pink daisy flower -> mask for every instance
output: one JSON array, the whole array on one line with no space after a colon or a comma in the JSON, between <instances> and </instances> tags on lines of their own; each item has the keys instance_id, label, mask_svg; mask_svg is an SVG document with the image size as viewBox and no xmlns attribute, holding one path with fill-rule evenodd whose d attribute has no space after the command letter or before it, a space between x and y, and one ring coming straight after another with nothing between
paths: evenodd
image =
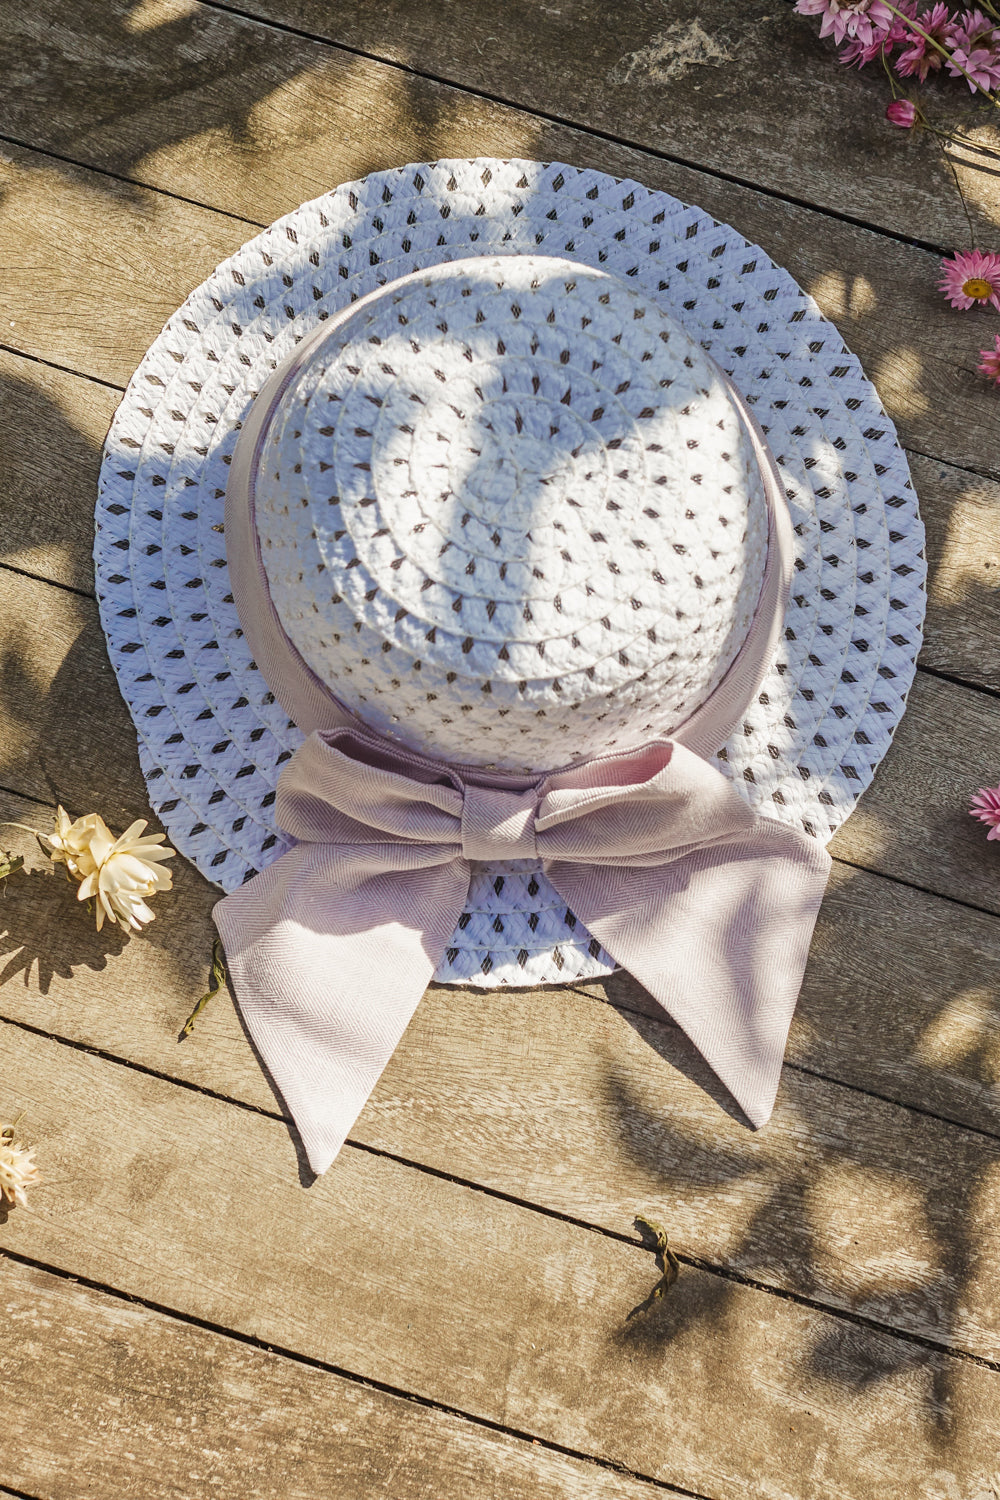
<instances>
[{"instance_id":1,"label":"pink daisy flower","mask_svg":"<svg viewBox=\"0 0 1000 1500\"><path fill-rule=\"evenodd\" d=\"M1000 335L996 335L994 341L994 348L979 350L981 358L977 367L978 371L1000 384Z\"/></svg>"},{"instance_id":2,"label":"pink daisy flower","mask_svg":"<svg viewBox=\"0 0 1000 1500\"><path fill-rule=\"evenodd\" d=\"M987 17L979 8L963 12L956 20L956 38L963 47L971 48L981 44L989 44L996 29L996 23Z\"/></svg>"},{"instance_id":3,"label":"pink daisy flower","mask_svg":"<svg viewBox=\"0 0 1000 1500\"><path fill-rule=\"evenodd\" d=\"M913 34L906 22L901 17L893 16L891 24L887 29L874 29L872 41L866 43L856 37L846 42L839 55L839 60L847 66L856 62L859 68L881 57L889 57L896 47L903 45ZM899 8L912 17L916 15L916 0L900 0Z\"/></svg>"},{"instance_id":4,"label":"pink daisy flower","mask_svg":"<svg viewBox=\"0 0 1000 1500\"><path fill-rule=\"evenodd\" d=\"M987 825L990 830L987 836L988 841L1000 839L1000 788L981 788L973 798L969 809L970 815Z\"/></svg>"},{"instance_id":5,"label":"pink daisy flower","mask_svg":"<svg viewBox=\"0 0 1000 1500\"><path fill-rule=\"evenodd\" d=\"M897 73L903 77L917 76L924 83L930 72L941 68L943 61L941 54L922 35L910 30L908 44L895 61L894 66ZM951 49L957 28L945 3L938 3L914 18L924 32L941 46Z\"/></svg>"},{"instance_id":6,"label":"pink daisy flower","mask_svg":"<svg viewBox=\"0 0 1000 1500\"><path fill-rule=\"evenodd\" d=\"M976 93L976 83L984 89L990 90L1000 85L1000 51L987 48L974 48L968 51L956 45L952 52L952 57L946 65L949 72L953 77L964 77L969 86L971 92Z\"/></svg>"},{"instance_id":7,"label":"pink daisy flower","mask_svg":"<svg viewBox=\"0 0 1000 1500\"><path fill-rule=\"evenodd\" d=\"M955 26L951 43L953 60L947 63L948 72L956 78L965 77L972 92L976 91L976 84L987 90L1000 86L1000 31L979 9L962 12Z\"/></svg>"},{"instance_id":8,"label":"pink daisy flower","mask_svg":"<svg viewBox=\"0 0 1000 1500\"><path fill-rule=\"evenodd\" d=\"M1000 255L972 250L968 252L956 252L953 256L941 260L942 276L938 287L955 309L966 310L979 303L988 303L1000 312Z\"/></svg>"},{"instance_id":9,"label":"pink daisy flower","mask_svg":"<svg viewBox=\"0 0 1000 1500\"><path fill-rule=\"evenodd\" d=\"M800 14L822 16L820 36L832 35L838 45L848 39L856 38L869 45L873 42L876 29L887 30L893 21L893 14L881 0L796 0L795 11Z\"/></svg>"}]
</instances>

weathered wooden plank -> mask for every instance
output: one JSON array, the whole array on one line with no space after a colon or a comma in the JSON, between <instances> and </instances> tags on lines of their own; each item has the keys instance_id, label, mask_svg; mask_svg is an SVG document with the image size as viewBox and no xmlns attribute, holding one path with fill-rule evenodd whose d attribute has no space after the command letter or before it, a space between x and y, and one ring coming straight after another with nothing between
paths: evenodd
<instances>
[{"instance_id":1,"label":"weathered wooden plank","mask_svg":"<svg viewBox=\"0 0 1000 1500\"><path fill-rule=\"evenodd\" d=\"M351 1147L308 1192L295 1181L294 1156L282 1124L4 1025L0 1030L0 1111L26 1108L48 1184L35 1193L32 1213L10 1212L0 1242L20 1255L349 1371L700 1493L728 1497L869 1494L908 1500L916 1493L974 1491L994 1461L1000 1434L1000 1372L687 1266L669 1296L629 1319L657 1278L649 1252ZM988 1225L981 1253L989 1263Z\"/></svg>"},{"instance_id":2,"label":"weathered wooden plank","mask_svg":"<svg viewBox=\"0 0 1000 1500\"><path fill-rule=\"evenodd\" d=\"M102 443L121 393L94 382L0 350L0 408L3 412L4 440L0 448L0 559L3 563L78 589L93 590L93 514Z\"/></svg>"},{"instance_id":3,"label":"weathered wooden plank","mask_svg":"<svg viewBox=\"0 0 1000 1500\"><path fill-rule=\"evenodd\" d=\"M135 735L108 661L94 601L2 569L0 589L0 787L83 811L100 806L111 823L140 815L147 798L138 765ZM861 804L835 838L833 849L843 859L994 912L1000 912L1000 866L994 848L967 813L969 797L978 786L997 782L1000 702L991 695L918 673L907 710L892 748Z\"/></svg>"},{"instance_id":4,"label":"weathered wooden plank","mask_svg":"<svg viewBox=\"0 0 1000 1500\"><path fill-rule=\"evenodd\" d=\"M39 1269L6 1261L0 1273L0 1305L5 1313L0 1369L4 1390L4 1444L0 1472L9 1483L49 1500L73 1500L84 1491L91 1500L184 1500L217 1492L252 1500L380 1500L391 1494L399 1500L455 1500L486 1491L497 1500L592 1500L650 1500L663 1489L488 1429L75 1284Z\"/></svg>"},{"instance_id":5,"label":"weathered wooden plank","mask_svg":"<svg viewBox=\"0 0 1000 1500\"><path fill-rule=\"evenodd\" d=\"M890 749L861 803L830 844L833 855L912 883L923 888L995 912L1000 910L1000 865L994 845L987 842L985 828L968 815L969 800L979 786L995 785L1000 777L1000 702L996 697L918 672L905 714Z\"/></svg>"},{"instance_id":6,"label":"weathered wooden plank","mask_svg":"<svg viewBox=\"0 0 1000 1500\"><path fill-rule=\"evenodd\" d=\"M895 132L883 119L890 92L879 68L847 72L818 38L816 24L778 3L765 12L751 0L702 0L695 13L685 0L631 0L615 7L613 26L600 0L566 0L558 7L516 2L503 8L445 0L328 6L321 0L253 0L241 9L510 102L858 219L943 245L965 245L969 232L950 172L933 138ZM12 15L6 29L20 87L9 88L0 108L0 129L14 138L150 182L169 166L180 192L205 199L201 160L227 158L243 190L262 155L269 159L273 180L289 160L310 156L315 180L322 181L324 137L344 115L366 122L380 114L383 128L406 139L407 160L450 154L454 113L470 115L485 105L410 74L186 0L159 0L144 7L90 0L69 28L55 0ZM983 239L995 230L1000 202L990 164L961 152L958 166ZM999 134L984 121L978 137L997 146ZM949 94L958 112L966 100L955 84ZM796 149L788 151L788 123L793 119ZM367 171L375 153L357 155Z\"/></svg>"},{"instance_id":7,"label":"weathered wooden plank","mask_svg":"<svg viewBox=\"0 0 1000 1500\"><path fill-rule=\"evenodd\" d=\"M126 384L142 352L169 316L218 263L247 239L254 230L244 222L192 207L167 195L143 191L98 174L65 169L47 158L6 146L0 156L0 262L6 271L0 293L0 326L6 346L119 385Z\"/></svg>"},{"instance_id":8,"label":"weathered wooden plank","mask_svg":"<svg viewBox=\"0 0 1000 1500\"><path fill-rule=\"evenodd\" d=\"M86 377L70 374L0 350L0 399L5 413L6 441L0 453L0 560L53 581L92 591L93 506L103 438L119 395ZM909 457L927 531L929 602L922 662L939 670L1000 691L1000 484L914 453Z\"/></svg>"},{"instance_id":9,"label":"weathered wooden plank","mask_svg":"<svg viewBox=\"0 0 1000 1500\"><path fill-rule=\"evenodd\" d=\"M921 451L967 467L1000 475L1000 444L993 391L974 370L977 348L990 327L978 314L959 318L935 291L936 261L931 254L698 172L555 126L540 136L533 117L507 112L494 130L460 116L447 148L455 154L558 156L663 187L734 224L788 269L834 321L866 367L906 442ZM0 160L0 257L13 271L0 295L5 342L20 350L122 385L167 317L218 260L249 236L249 229L211 211L9 146ZM349 133L324 142L322 181L283 162L279 202L269 199L250 217L263 219L363 170L433 153L415 150L376 108L359 144ZM227 179L226 154L199 148L204 197Z\"/></svg>"},{"instance_id":10,"label":"weathered wooden plank","mask_svg":"<svg viewBox=\"0 0 1000 1500\"><path fill-rule=\"evenodd\" d=\"M432 988L352 1134L352 1140L613 1231L666 1203L676 1248L710 1263L989 1358L1000 1356L994 1272L984 1271L968 1286L988 1185L1000 1168L1000 922L975 913L942 942L954 906L840 866L822 916L789 1055L824 1071L826 1079L786 1069L776 1114L766 1130L751 1136L698 1089L699 1080L721 1094L681 1035L624 974L582 993L564 989L499 994ZM204 982L213 893L187 868L141 941L97 935L24 836L19 841L36 873L10 882L0 914L0 1014L273 1113L278 1108L225 996L213 1003L190 1040L178 1045L179 1025ZM993 1142L833 1084L837 1075L996 1132ZM0 815L31 823L38 811L0 798ZM623 1012L598 1002L605 992ZM909 1240L899 1237L909 1213Z\"/></svg>"},{"instance_id":11,"label":"weathered wooden plank","mask_svg":"<svg viewBox=\"0 0 1000 1500\"><path fill-rule=\"evenodd\" d=\"M935 461L910 454L910 466L925 526L928 567L928 604L921 664L1000 692L1000 485Z\"/></svg>"},{"instance_id":12,"label":"weathered wooden plank","mask_svg":"<svg viewBox=\"0 0 1000 1500\"><path fill-rule=\"evenodd\" d=\"M108 660L94 600L5 569L0 571L0 776L0 785L49 802L63 802L70 807L101 809L111 825L140 814L147 801L139 767L135 732Z\"/></svg>"}]
</instances>

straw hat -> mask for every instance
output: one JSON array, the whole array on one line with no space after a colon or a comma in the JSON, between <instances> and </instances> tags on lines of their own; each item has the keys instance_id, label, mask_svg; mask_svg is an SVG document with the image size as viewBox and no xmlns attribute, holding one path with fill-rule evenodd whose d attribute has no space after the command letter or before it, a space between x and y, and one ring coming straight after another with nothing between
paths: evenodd
<instances>
[{"instance_id":1,"label":"straw hat","mask_svg":"<svg viewBox=\"0 0 1000 1500\"><path fill-rule=\"evenodd\" d=\"M233 893L291 846L274 819L277 779L310 730L348 724L479 779L527 785L543 774L675 737L723 771L748 807L823 844L848 815L886 752L914 673L925 601L923 533L904 455L875 393L835 329L788 275L730 227L641 184L559 164L483 159L406 166L342 186L281 219L222 264L169 321L135 373L107 435L94 544L99 599L112 662L135 722L151 801L174 843L212 881ZM611 972L616 963L551 886L537 859L497 857L472 863L467 902L434 973L437 980L489 986L579 980ZM791 583L756 666L746 659L778 552ZM751 691L724 705L737 676Z\"/></svg>"}]
</instances>

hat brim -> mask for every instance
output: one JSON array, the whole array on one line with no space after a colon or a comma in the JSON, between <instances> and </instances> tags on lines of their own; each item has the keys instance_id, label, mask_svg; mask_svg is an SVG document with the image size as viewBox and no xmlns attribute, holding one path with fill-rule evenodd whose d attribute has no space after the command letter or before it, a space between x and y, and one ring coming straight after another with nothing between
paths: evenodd
<instances>
[{"instance_id":1,"label":"hat brim","mask_svg":"<svg viewBox=\"0 0 1000 1500\"><path fill-rule=\"evenodd\" d=\"M385 282L444 260L491 253L568 255L626 278L663 305L731 376L761 424L781 471L795 531L795 567L782 642L751 712L720 754L720 763L752 806L826 841L848 815L887 750L914 674L925 604L923 533L904 455L874 390L839 335L790 277L732 229L660 192L566 165L487 160L412 165L344 185L280 220L221 265L168 323L137 369L108 433L101 475L95 547L98 592L111 658L136 725L151 802L176 846L212 881L231 891L284 850L272 817L276 778L302 738L264 683L243 639L230 588L222 529L229 462L248 407L277 363L321 320ZM522 863L475 869L468 906L436 978L443 981L493 985L577 980L611 972L614 963L560 902L541 871Z\"/></svg>"}]
</instances>

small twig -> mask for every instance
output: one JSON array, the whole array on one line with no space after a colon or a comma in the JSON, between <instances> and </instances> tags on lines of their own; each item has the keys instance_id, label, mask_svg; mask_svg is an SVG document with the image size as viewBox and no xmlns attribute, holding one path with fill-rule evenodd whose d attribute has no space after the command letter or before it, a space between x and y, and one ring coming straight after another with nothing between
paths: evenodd
<instances>
[{"instance_id":1,"label":"small twig","mask_svg":"<svg viewBox=\"0 0 1000 1500\"><path fill-rule=\"evenodd\" d=\"M213 944L211 970L211 986L207 993L201 997L181 1029L181 1037L187 1037L192 1033L197 1018L208 1004L226 984L227 977L224 954L221 941L217 936Z\"/></svg>"}]
</instances>

